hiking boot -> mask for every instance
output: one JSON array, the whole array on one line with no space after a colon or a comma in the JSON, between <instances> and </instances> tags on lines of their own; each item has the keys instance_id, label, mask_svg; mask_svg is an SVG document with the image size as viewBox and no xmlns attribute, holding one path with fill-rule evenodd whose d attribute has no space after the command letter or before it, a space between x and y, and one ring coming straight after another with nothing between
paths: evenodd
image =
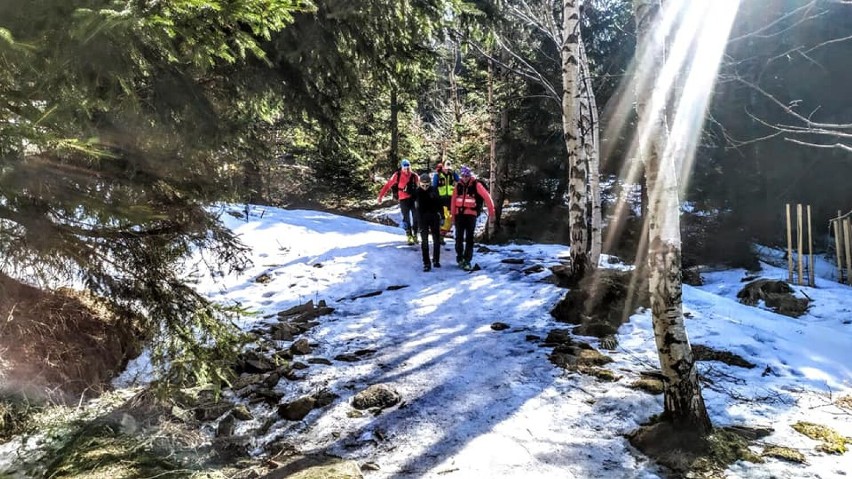
<instances>
[{"instance_id":1,"label":"hiking boot","mask_svg":"<svg viewBox=\"0 0 852 479\"><path fill-rule=\"evenodd\" d=\"M472 267L470 263L466 261L464 261L462 267L463 270L466 271L471 271L472 269Z\"/></svg>"},{"instance_id":2,"label":"hiking boot","mask_svg":"<svg viewBox=\"0 0 852 479\"><path fill-rule=\"evenodd\" d=\"M431 267L430 265L424 265L423 268L423 272L430 272L432 268Z\"/></svg>"},{"instance_id":3,"label":"hiking boot","mask_svg":"<svg viewBox=\"0 0 852 479\"><path fill-rule=\"evenodd\" d=\"M457 256L456 259L457 264L460 266L464 263L464 260L462 256Z\"/></svg>"},{"instance_id":4,"label":"hiking boot","mask_svg":"<svg viewBox=\"0 0 852 479\"><path fill-rule=\"evenodd\" d=\"M437 268L441 268L441 266L440 262L436 261L433 262L433 267Z\"/></svg>"},{"instance_id":5,"label":"hiking boot","mask_svg":"<svg viewBox=\"0 0 852 479\"><path fill-rule=\"evenodd\" d=\"M407 241L409 245L411 245L415 244L415 239L413 235L409 234L407 237Z\"/></svg>"}]
</instances>

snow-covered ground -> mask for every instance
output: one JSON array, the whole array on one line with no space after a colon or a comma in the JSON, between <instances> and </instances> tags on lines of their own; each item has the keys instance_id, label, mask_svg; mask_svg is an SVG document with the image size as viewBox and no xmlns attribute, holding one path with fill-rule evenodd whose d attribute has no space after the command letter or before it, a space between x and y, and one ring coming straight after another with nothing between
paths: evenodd
<instances>
[{"instance_id":1,"label":"snow-covered ground","mask_svg":"<svg viewBox=\"0 0 852 479\"><path fill-rule=\"evenodd\" d=\"M662 409L662 398L626 387L641 371L658 367L649 312L638 312L618 331L620 343L608 368L623 378L612 383L558 369L546 359L551 349L540 347L531 336L544 338L551 329L561 327L548 313L565 291L543 281L550 271L525 275L521 270L534 265L552 266L568 253L567 247L555 245L489 246L494 252L477 252L473 259L483 270L468 274L456 268L452 240L442 249L442 268L423 273L419 247L406 246L400 229L320 212L253 208L250 218L222 217L252 249L254 267L243 276L207 278L198 287L215 300L237 304L258 312L241 325L249 330L267 316L310 300L325 300L336 310L305 336L316 346L310 356L328 358L362 349L377 350L357 363L311 364L304 381L281 381L276 387L290 399L328 387L341 398L297 422L280 420L263 436L254 432L275 411L265 405L255 406L255 420L239 424L236 434L251 433L257 452L269 441L282 439L297 445L303 453L326 452L379 466L378 471L366 471L367 477L516 478L657 478L659 471L628 445L624 435ZM735 301L745 271L725 271L705 275L706 284L699 288L683 287L690 341L737 353L758 366L749 370L714 362L700 362L701 373L715 381L703 391L714 425L772 426L775 432L762 442L797 448L808 458L805 466L769 459L763 464L737 463L727 471L729 477L826 478L852 475L852 452L838 457L815 451L817 443L795 432L790 426L800 419L827 425L852 438L852 413L831 404L834 399L852 394L852 301L852 288L818 278L817 288L795 287L815 301L808 314L796 320ZM400 391L404 403L377 416L350 417L352 395L374 383L387 383ZM787 272L767 265L761 275L782 280ZM489 328L494 321L506 322L511 328L497 332ZM273 280L260 284L253 279L265 273ZM350 298L377 290L381 295L356 299ZM502 263L506 258L523 259L523 265ZM144 357L129 369L144 367Z\"/></svg>"}]
</instances>

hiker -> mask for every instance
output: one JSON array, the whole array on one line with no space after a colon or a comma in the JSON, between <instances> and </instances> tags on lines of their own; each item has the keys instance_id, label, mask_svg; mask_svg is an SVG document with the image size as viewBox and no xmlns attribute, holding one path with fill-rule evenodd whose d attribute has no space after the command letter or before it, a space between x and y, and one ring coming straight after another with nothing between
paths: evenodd
<instances>
[{"instance_id":1,"label":"hiker","mask_svg":"<svg viewBox=\"0 0 852 479\"><path fill-rule=\"evenodd\" d=\"M402 216L402 223L407 235L408 244L413 244L417 242L416 232L418 228L413 195L417 188L418 178L416 174L412 172L410 163L407 159L403 159L400 164L400 168L394 173L382 188L378 197L378 204L381 204L385 195L390 188L394 199L398 199Z\"/></svg>"},{"instance_id":2,"label":"hiker","mask_svg":"<svg viewBox=\"0 0 852 479\"><path fill-rule=\"evenodd\" d=\"M471 262L473 254L474 234L477 218L482 209L483 202L487 206L488 210L489 221L493 221L495 210L493 201L488 191L481 182L476 179L468 167L462 165L459 181L454 188L451 200L452 209L451 213L454 219L455 231L455 246L457 263L464 270L468 271L472 269Z\"/></svg>"},{"instance_id":3,"label":"hiker","mask_svg":"<svg viewBox=\"0 0 852 479\"><path fill-rule=\"evenodd\" d=\"M452 227L451 200L454 188L459 179L458 174L451 170L449 162L439 162L436 167L436 171L432 178L432 185L436 188L442 204L442 220L441 231L442 235L447 235Z\"/></svg>"},{"instance_id":4,"label":"hiker","mask_svg":"<svg viewBox=\"0 0 852 479\"><path fill-rule=\"evenodd\" d=\"M416 210L420 231L421 249L424 272L431 271L432 267L440 268L440 224L441 218L440 214L442 206L436 189L432 184L429 173L423 173L420 177L419 188L415 191ZM429 254L429 239L431 233L433 249L431 261Z\"/></svg>"}]
</instances>

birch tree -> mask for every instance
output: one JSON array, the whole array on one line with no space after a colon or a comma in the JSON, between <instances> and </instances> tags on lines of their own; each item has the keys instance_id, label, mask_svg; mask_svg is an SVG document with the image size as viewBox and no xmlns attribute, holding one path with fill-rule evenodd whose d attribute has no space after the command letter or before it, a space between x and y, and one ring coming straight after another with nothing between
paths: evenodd
<instances>
[{"instance_id":1,"label":"birch tree","mask_svg":"<svg viewBox=\"0 0 852 479\"><path fill-rule=\"evenodd\" d=\"M592 85L590 67L584 43L580 40L579 49L581 86L580 91L580 135L582 147L581 151L588 169L587 208L590 212L589 251L589 260L591 265L597 268L602 250L602 220L600 190L600 169L599 120L596 99Z\"/></svg>"},{"instance_id":2,"label":"birch tree","mask_svg":"<svg viewBox=\"0 0 852 479\"><path fill-rule=\"evenodd\" d=\"M566 146L566 179L569 198L569 216L572 275L578 282L595 263L600 251L590 254L589 208L597 212L599 219L600 204L598 162L599 154L596 145L598 130L596 104L590 80L586 82L589 70L585 53L581 53L580 12L580 0L521 0L505 4L507 14L530 29L539 31L560 50L562 92L548 80L547 75L538 70L504 39L497 37L496 43L510 60L505 62L492 57L480 49L480 53L504 69L541 85L548 96L558 104L561 111L563 132ZM587 113L587 121L583 123L580 112L581 106ZM591 238L600 236L599 227L597 234L592 233Z\"/></svg>"},{"instance_id":3,"label":"birch tree","mask_svg":"<svg viewBox=\"0 0 852 479\"><path fill-rule=\"evenodd\" d=\"M579 5L577 0L563 0L562 11L562 26L560 52L562 77L562 124L567 153L571 271L575 279L582 278L590 267L590 263L588 251L586 189L588 170L581 151L579 119L580 61L579 49L580 39Z\"/></svg>"},{"instance_id":4,"label":"birch tree","mask_svg":"<svg viewBox=\"0 0 852 479\"><path fill-rule=\"evenodd\" d=\"M702 434L709 433L712 427L702 396L694 358L685 328L682 309L682 283L678 188L678 173L672 153L675 148L667 148L671 140L667 123L667 92L657 87L656 74L664 63L665 37L651 30L661 6L661 0L633 0L638 38L636 82L636 108L639 118L639 143L637 153L645 165L646 179L649 195L648 221L649 231L648 253L649 269L649 284L654 332L662 372L665 378L664 405L664 419Z\"/></svg>"}]
</instances>

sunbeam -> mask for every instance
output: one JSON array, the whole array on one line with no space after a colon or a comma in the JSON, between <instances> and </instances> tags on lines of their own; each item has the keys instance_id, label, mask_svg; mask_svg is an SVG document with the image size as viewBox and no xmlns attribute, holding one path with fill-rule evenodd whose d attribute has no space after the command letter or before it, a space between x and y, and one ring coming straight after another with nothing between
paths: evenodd
<instances>
[{"instance_id":1,"label":"sunbeam","mask_svg":"<svg viewBox=\"0 0 852 479\"><path fill-rule=\"evenodd\" d=\"M639 179L641 165L636 159L641 151L647 151L651 141L666 133L658 130L661 117L668 116L669 105L674 105L671 131L667 136L661 161L664 174L678 172L680 193L685 191L716 77L733 23L741 0L674 0L664 4L647 45L637 46L637 55L629 71L628 80L623 82L619 90L618 101L608 113L609 120L605 137L616 138L624 133L636 101L646 104L645 110L634 133L619 180L626 184L635 184ZM625 217L627 205L626 198L622 197L617 200L612 223L604 242L604 249L609 250L620 234L619 227ZM650 92L650 98L636 98L633 92ZM665 57L661 68L657 68L656 58Z\"/></svg>"}]
</instances>

